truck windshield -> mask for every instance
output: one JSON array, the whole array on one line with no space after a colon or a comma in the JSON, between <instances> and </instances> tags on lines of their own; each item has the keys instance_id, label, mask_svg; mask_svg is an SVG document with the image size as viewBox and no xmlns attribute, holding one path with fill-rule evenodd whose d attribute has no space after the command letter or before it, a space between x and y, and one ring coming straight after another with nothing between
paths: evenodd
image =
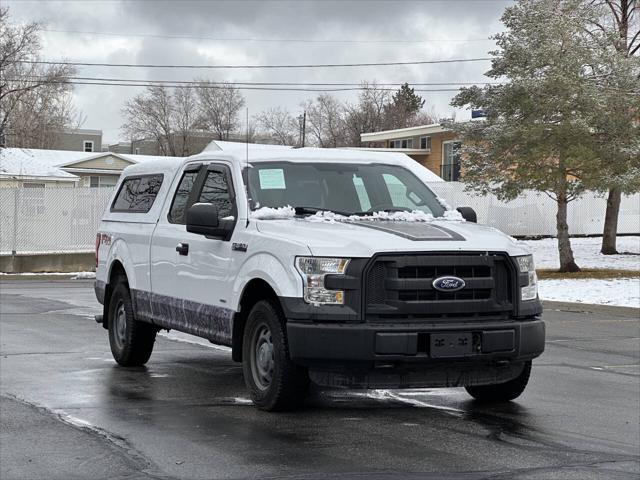
<instances>
[{"instance_id":1,"label":"truck windshield","mask_svg":"<svg viewBox=\"0 0 640 480\"><path fill-rule=\"evenodd\" d=\"M288 206L294 207L302 214L325 210L347 215L362 215L382 211L408 211L419 210L437 217L442 216L445 210L433 192L410 171L400 166L379 164L261 162L253 165L249 170L249 193L253 210L263 207L270 207L274 208Z\"/></svg>"}]
</instances>

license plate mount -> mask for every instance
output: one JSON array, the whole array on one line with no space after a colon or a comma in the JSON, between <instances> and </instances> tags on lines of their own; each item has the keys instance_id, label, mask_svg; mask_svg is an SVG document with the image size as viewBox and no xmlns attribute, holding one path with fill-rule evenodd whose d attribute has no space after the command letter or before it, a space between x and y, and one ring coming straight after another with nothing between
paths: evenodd
<instances>
[{"instance_id":1,"label":"license plate mount","mask_svg":"<svg viewBox=\"0 0 640 480\"><path fill-rule=\"evenodd\" d=\"M454 333L449 332L445 333L432 333L430 336L430 357L435 358L461 357L472 355L473 349L473 343L472 334L469 332Z\"/></svg>"}]
</instances>

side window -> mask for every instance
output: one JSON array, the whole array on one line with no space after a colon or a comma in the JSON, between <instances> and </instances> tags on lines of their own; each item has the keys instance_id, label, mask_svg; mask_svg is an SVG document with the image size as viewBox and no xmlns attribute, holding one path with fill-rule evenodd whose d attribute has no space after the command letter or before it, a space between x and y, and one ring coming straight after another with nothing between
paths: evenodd
<instances>
[{"instance_id":1,"label":"side window","mask_svg":"<svg viewBox=\"0 0 640 480\"><path fill-rule=\"evenodd\" d=\"M198 176L198 170L193 171L188 171L183 174L174 196L169 213L168 218L169 222L173 223L182 224L186 224L185 213L185 208L190 194L197 176Z\"/></svg>"},{"instance_id":2,"label":"side window","mask_svg":"<svg viewBox=\"0 0 640 480\"><path fill-rule=\"evenodd\" d=\"M163 178L162 174L125 178L111 207L111 212L121 212L144 213L148 212L151 208L162 184Z\"/></svg>"},{"instance_id":3,"label":"side window","mask_svg":"<svg viewBox=\"0 0 640 480\"><path fill-rule=\"evenodd\" d=\"M208 171L197 203L210 203L218 208L219 217L225 217L232 214L233 206L231 195L227 181L227 176L221 171L212 170Z\"/></svg>"}]
</instances>

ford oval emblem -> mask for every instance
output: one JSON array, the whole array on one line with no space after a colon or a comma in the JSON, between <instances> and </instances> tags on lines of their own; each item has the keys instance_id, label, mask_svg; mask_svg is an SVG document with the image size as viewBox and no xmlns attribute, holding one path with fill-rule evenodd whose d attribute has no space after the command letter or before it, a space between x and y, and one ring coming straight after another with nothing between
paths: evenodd
<instances>
[{"instance_id":1,"label":"ford oval emblem","mask_svg":"<svg viewBox=\"0 0 640 480\"><path fill-rule=\"evenodd\" d=\"M464 288L465 284L464 280L458 277L452 276L444 276L435 279L432 283L433 288L439 291L446 292L455 292L460 290Z\"/></svg>"}]
</instances>

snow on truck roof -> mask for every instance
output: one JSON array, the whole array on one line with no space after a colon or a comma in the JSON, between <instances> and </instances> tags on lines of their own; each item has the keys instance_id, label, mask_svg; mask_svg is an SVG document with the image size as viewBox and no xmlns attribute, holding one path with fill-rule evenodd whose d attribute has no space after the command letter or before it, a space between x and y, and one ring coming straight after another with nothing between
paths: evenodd
<instances>
[{"instance_id":1,"label":"snow on truck roof","mask_svg":"<svg viewBox=\"0 0 640 480\"><path fill-rule=\"evenodd\" d=\"M143 173L149 172L154 168L165 173L174 172L187 163L196 161L217 160L224 160L241 165L280 161L307 163L360 163L364 164L379 163L402 166L410 170L425 182L439 182L444 180L403 153L387 152L379 152L333 148L328 149L308 147L302 148L294 148L286 146L268 145L213 141L202 153L183 159L179 162L168 160L159 160L138 165L132 165L126 169L126 174Z\"/></svg>"}]
</instances>

